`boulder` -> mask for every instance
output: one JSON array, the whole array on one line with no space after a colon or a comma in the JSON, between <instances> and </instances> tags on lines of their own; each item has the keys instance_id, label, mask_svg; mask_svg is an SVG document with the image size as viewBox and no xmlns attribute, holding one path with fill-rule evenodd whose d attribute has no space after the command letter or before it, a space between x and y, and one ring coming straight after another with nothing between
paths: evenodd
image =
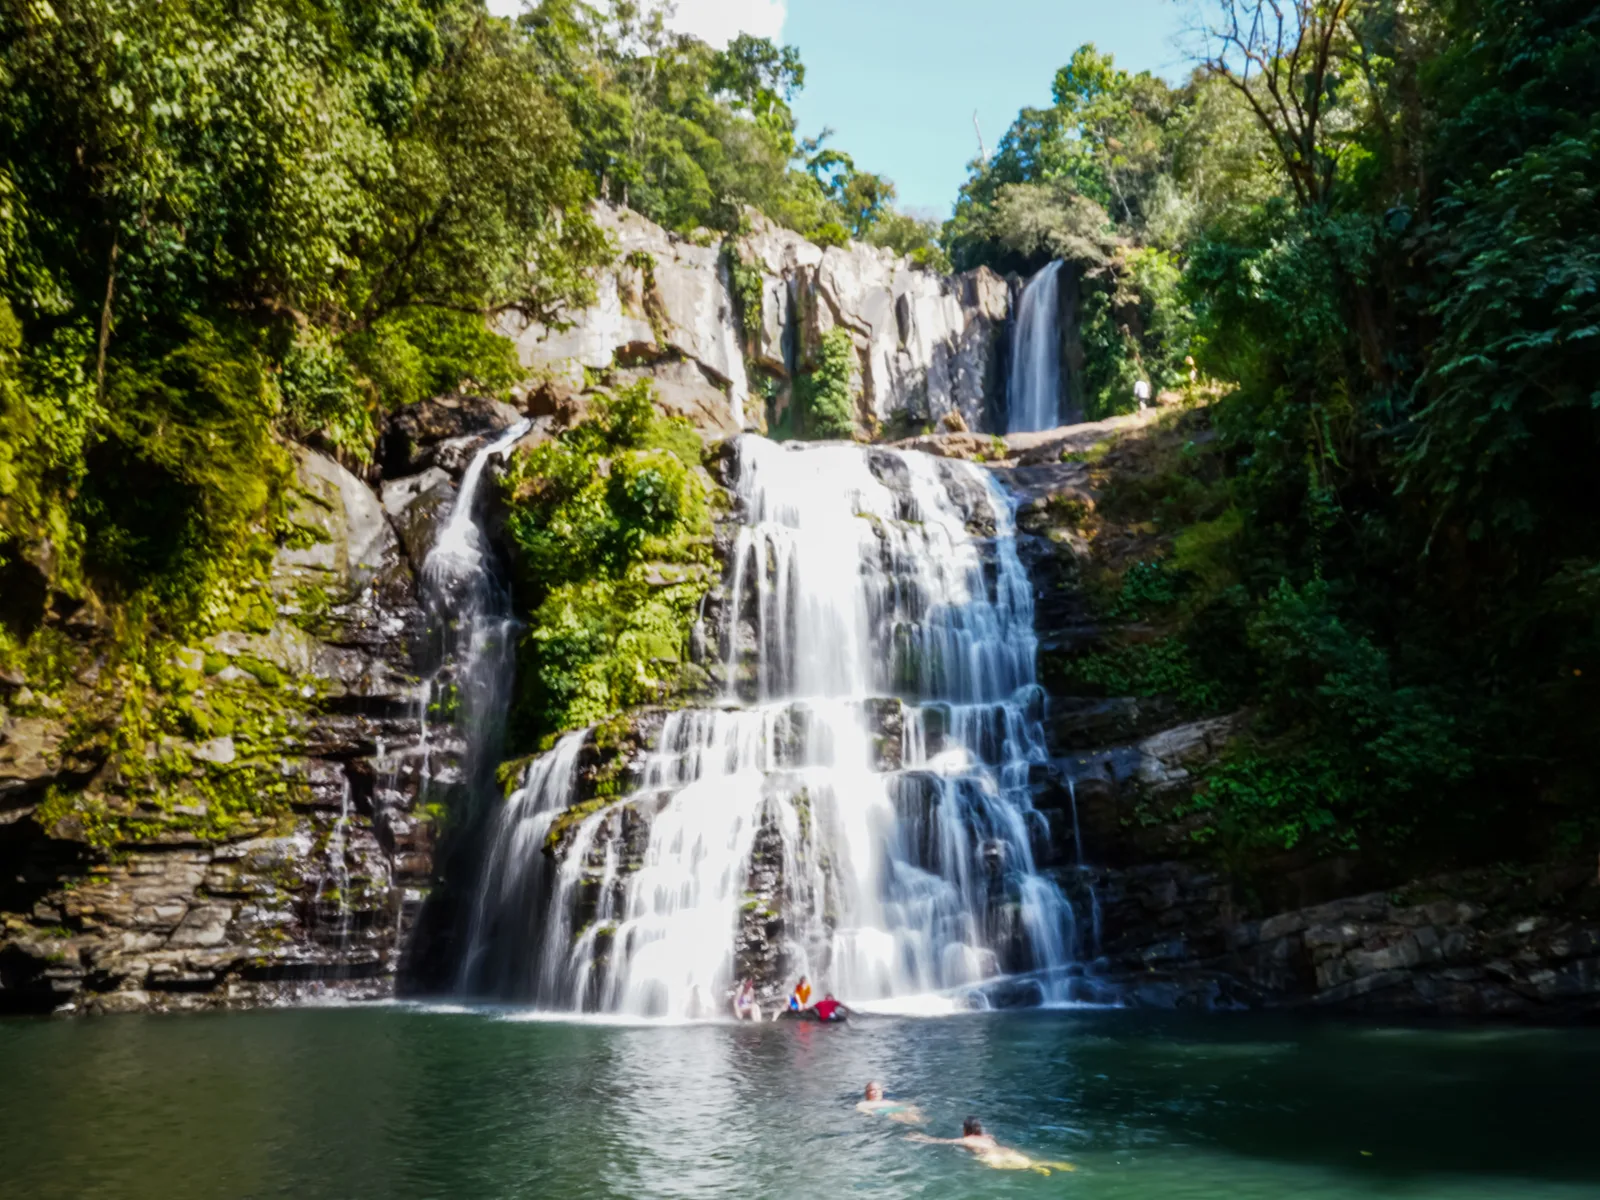
<instances>
[{"instance_id":1,"label":"boulder","mask_svg":"<svg viewBox=\"0 0 1600 1200\"><path fill-rule=\"evenodd\" d=\"M382 490L382 505L398 533L406 554L412 564L423 564L436 539L439 530L448 519L456 496L455 484L444 470L434 467L417 474L386 482Z\"/></svg>"},{"instance_id":2,"label":"boulder","mask_svg":"<svg viewBox=\"0 0 1600 1200\"><path fill-rule=\"evenodd\" d=\"M334 602L352 600L394 566L400 549L380 499L361 480L332 459L305 448L296 448L297 471L288 519L300 535L279 551L273 566L273 590L283 596L314 587Z\"/></svg>"},{"instance_id":3,"label":"boulder","mask_svg":"<svg viewBox=\"0 0 1600 1200\"><path fill-rule=\"evenodd\" d=\"M383 432L380 455L385 476L396 477L412 473L434 465L440 444L484 437L515 423L522 416L515 407L490 398L466 396L436 398L403 408L388 419Z\"/></svg>"},{"instance_id":4,"label":"boulder","mask_svg":"<svg viewBox=\"0 0 1600 1200\"><path fill-rule=\"evenodd\" d=\"M0 708L0 822L5 820L4 811L24 802L55 779L60 771L60 748L67 735L66 719L54 716L7 716Z\"/></svg>"}]
</instances>

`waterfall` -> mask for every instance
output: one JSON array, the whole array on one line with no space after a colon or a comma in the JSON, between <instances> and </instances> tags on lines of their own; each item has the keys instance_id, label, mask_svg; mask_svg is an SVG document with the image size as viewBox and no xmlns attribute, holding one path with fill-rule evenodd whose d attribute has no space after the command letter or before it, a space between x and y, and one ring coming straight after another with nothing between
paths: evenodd
<instances>
[{"instance_id":1,"label":"waterfall","mask_svg":"<svg viewBox=\"0 0 1600 1200\"><path fill-rule=\"evenodd\" d=\"M490 551L476 514L479 487L489 459L504 452L529 431L531 421L517 422L476 453L462 477L452 509L422 567L421 590L433 640L432 653L437 667L423 687L422 718L426 778L436 773L433 762L435 713L443 713L447 724L461 735L459 778L469 789L482 790L493 783L513 665L512 622L507 591L495 571Z\"/></svg>"},{"instance_id":2,"label":"waterfall","mask_svg":"<svg viewBox=\"0 0 1600 1200\"><path fill-rule=\"evenodd\" d=\"M1080 887L1086 892L1091 912L1091 936L1086 948L1082 948L1080 952L1091 956L1099 953L1102 942L1102 911L1092 869L1085 859L1075 776L1069 773L1066 779L1070 806L1074 845L1075 866Z\"/></svg>"},{"instance_id":3,"label":"waterfall","mask_svg":"<svg viewBox=\"0 0 1600 1200\"><path fill-rule=\"evenodd\" d=\"M1058 313L1059 274L1064 263L1055 260L1032 277L1024 288L1014 321L1007 393L1009 418L1007 432L1015 433L1053 429L1063 423L1061 415L1061 338Z\"/></svg>"},{"instance_id":4,"label":"waterfall","mask_svg":"<svg viewBox=\"0 0 1600 1200\"><path fill-rule=\"evenodd\" d=\"M969 988L1005 973L1038 971L1054 979L1077 954L1077 921L1061 890L1036 868L1035 847L1048 833L1031 803L1030 773L1046 760L1030 583L1017 553L1011 503L985 472L969 463L857 446L785 447L748 435L737 441L739 525L729 566L724 646L729 681L721 707L670 712L627 793L577 803L574 769L583 735L570 735L532 766L493 830L487 870L479 886L463 989L558 1009L682 1016L724 1011L729 989L746 973L774 982L808 974L819 988L860 1004Z\"/></svg>"},{"instance_id":5,"label":"waterfall","mask_svg":"<svg viewBox=\"0 0 1600 1200\"><path fill-rule=\"evenodd\" d=\"M556 819L575 799L576 767L587 730L566 735L552 752L534 760L525 770L520 783L495 818L488 842L490 855L480 874L458 986L467 991L477 986L496 992L532 991L538 987L539 974L525 965L536 962L539 945L560 943L562 930L546 930L533 922L543 914L548 858L543 852L546 838ZM503 973L497 978L482 978L486 965ZM498 952L489 959L491 944Z\"/></svg>"},{"instance_id":6,"label":"waterfall","mask_svg":"<svg viewBox=\"0 0 1600 1200\"><path fill-rule=\"evenodd\" d=\"M479 491L490 459L505 452L531 429L531 421L519 420L476 451L460 481L452 507L435 537L419 574L420 596L428 621L428 642L417 700L420 743L415 765L423 785L436 800L449 795L452 812L470 824L496 796L495 770L501 757L504 722L514 670L514 630L508 591L500 577L486 535L478 523ZM391 789L401 769L397 762L391 769ZM404 908L396 917L398 930Z\"/></svg>"}]
</instances>

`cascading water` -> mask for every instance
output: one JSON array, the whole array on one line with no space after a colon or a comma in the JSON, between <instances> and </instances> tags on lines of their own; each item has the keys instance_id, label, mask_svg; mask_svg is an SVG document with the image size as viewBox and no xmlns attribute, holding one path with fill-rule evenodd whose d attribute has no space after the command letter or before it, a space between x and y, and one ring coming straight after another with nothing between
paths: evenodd
<instances>
[{"instance_id":1,"label":"cascading water","mask_svg":"<svg viewBox=\"0 0 1600 1200\"><path fill-rule=\"evenodd\" d=\"M327 868L317 885L319 895L330 886L335 896L340 960L344 959L348 953L350 929L350 908L349 903L350 875L348 857L349 830L352 816L352 788L348 775L341 774L340 810L329 832L327 850Z\"/></svg>"},{"instance_id":2,"label":"cascading water","mask_svg":"<svg viewBox=\"0 0 1600 1200\"><path fill-rule=\"evenodd\" d=\"M489 459L502 454L529 431L531 422L516 422L475 454L462 478L454 504L423 565L421 581L437 668L424 685L422 699L423 746L430 757L434 743L429 733L436 713L445 713L463 738L458 780L472 790L491 783L498 760L506 701L513 666L512 621L505 587L496 574L485 536L477 521L478 490ZM424 764L424 778L439 774L430 760Z\"/></svg>"},{"instance_id":3,"label":"cascading water","mask_svg":"<svg viewBox=\"0 0 1600 1200\"><path fill-rule=\"evenodd\" d=\"M479 491L489 460L505 452L532 427L525 419L504 430L474 455L461 479L451 511L437 532L420 574L420 594L428 620L429 642L423 680L416 699L421 736L416 768L424 785L437 796L453 793L466 800L467 820L492 802L503 737L504 720L514 669L514 629L508 592L497 572L493 553L478 522ZM392 762L388 788L393 789L400 767ZM462 812L459 798L452 806Z\"/></svg>"},{"instance_id":4,"label":"cascading water","mask_svg":"<svg viewBox=\"0 0 1600 1200\"><path fill-rule=\"evenodd\" d=\"M1064 263L1056 260L1035 274L1025 286L1014 318L1008 388L1008 433L1029 432L1053 429L1063 423L1061 412L1061 338L1058 313L1059 275Z\"/></svg>"},{"instance_id":5,"label":"cascading water","mask_svg":"<svg viewBox=\"0 0 1600 1200\"><path fill-rule=\"evenodd\" d=\"M536 965L542 949L562 942L561 930L547 930L537 923L544 915L548 860L542 850L555 819L573 802L576 765L587 730L565 736L552 752L535 760L496 818L489 839L489 856L480 874L468 936L468 946L457 984L468 991L476 985L492 992L523 992L540 978ZM557 908L553 914L560 918L567 908ZM489 958L492 937L495 954Z\"/></svg>"},{"instance_id":6,"label":"cascading water","mask_svg":"<svg viewBox=\"0 0 1600 1200\"><path fill-rule=\"evenodd\" d=\"M670 713L629 794L573 808L579 734L533 764L495 827L461 987L556 1009L690 1016L716 1010L762 948L747 945L751 927L773 929L767 974L812 980L857 1004L970 987L1006 972L1036 971L1053 981L1077 953L1076 919L1058 887L1036 869L1034 844L1046 831L1030 800L1029 771L1045 760L1029 580L1017 555L1009 500L980 468L914 454L840 445L790 449L748 435L737 443L741 515L729 577L729 624L753 630L753 639L728 634L726 707Z\"/></svg>"}]
</instances>

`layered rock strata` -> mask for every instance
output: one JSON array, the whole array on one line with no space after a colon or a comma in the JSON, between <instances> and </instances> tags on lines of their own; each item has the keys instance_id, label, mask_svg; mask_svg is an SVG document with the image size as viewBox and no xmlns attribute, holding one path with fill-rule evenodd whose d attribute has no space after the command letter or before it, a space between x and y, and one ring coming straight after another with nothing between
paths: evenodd
<instances>
[{"instance_id":1,"label":"layered rock strata","mask_svg":"<svg viewBox=\"0 0 1600 1200\"><path fill-rule=\"evenodd\" d=\"M376 490L331 458L297 447L284 538L260 588L245 595L210 638L171 650L171 660L137 696L110 680L111 649L103 623L62 624L61 665L72 673L55 688L9 680L0 693L0 1011L119 1011L276 1003L335 991L352 997L389 994L413 917L433 878L436 810L426 806L448 781L456 746L448 727L426 731L418 670L425 620L417 602L416 573L454 496L454 476L464 458L506 414L490 402L452 401L419 405L389 431L386 460L399 475Z\"/></svg>"}]
</instances>

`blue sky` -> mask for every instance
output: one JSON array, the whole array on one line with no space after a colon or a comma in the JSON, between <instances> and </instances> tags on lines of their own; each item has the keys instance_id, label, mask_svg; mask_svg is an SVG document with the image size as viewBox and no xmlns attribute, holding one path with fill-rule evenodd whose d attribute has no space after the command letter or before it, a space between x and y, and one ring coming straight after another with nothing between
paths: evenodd
<instances>
[{"instance_id":1,"label":"blue sky","mask_svg":"<svg viewBox=\"0 0 1600 1200\"><path fill-rule=\"evenodd\" d=\"M902 207L946 214L978 148L971 118L975 109L990 152L1022 106L1049 104L1052 78L1078 45L1091 40L1129 70L1150 70L1176 82L1190 69L1181 48L1188 7L1173 0L903 0L790 0L781 37L798 46L807 67L807 87L794 105L805 135L827 126L836 130L835 146L853 155L858 167L886 175L896 182Z\"/></svg>"},{"instance_id":2,"label":"blue sky","mask_svg":"<svg viewBox=\"0 0 1600 1200\"><path fill-rule=\"evenodd\" d=\"M741 30L798 45L807 68L807 86L794 105L804 137L828 127L835 130L834 146L852 155L858 167L888 176L897 184L901 206L924 215L946 216L978 145L971 118L976 109L985 142L991 151L1021 106L1048 104L1053 75L1079 44L1093 41L1129 70L1150 70L1177 82L1189 72L1182 46L1189 0L677 0L676 26L720 46ZM488 0L492 11L507 13L520 9L521 0Z\"/></svg>"}]
</instances>

